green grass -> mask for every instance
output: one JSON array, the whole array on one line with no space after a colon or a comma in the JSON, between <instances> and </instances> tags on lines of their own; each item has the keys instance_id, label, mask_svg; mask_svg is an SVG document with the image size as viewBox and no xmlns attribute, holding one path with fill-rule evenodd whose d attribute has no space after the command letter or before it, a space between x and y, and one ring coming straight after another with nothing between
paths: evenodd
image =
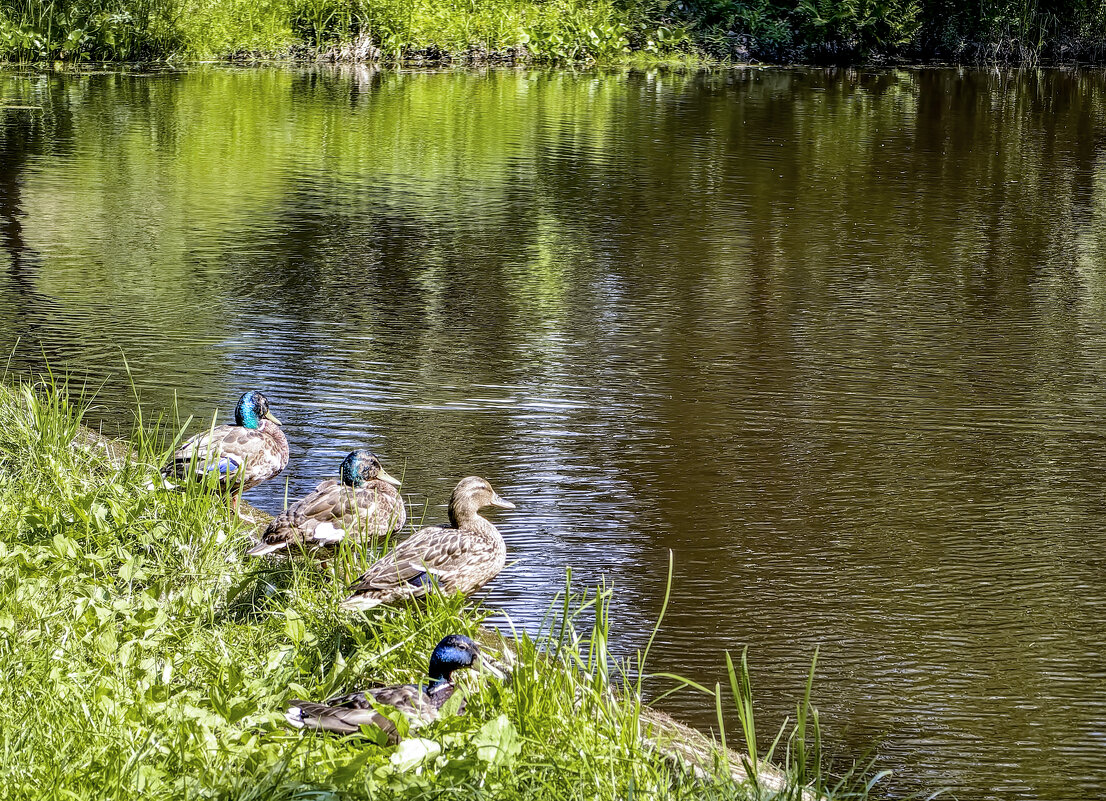
<instances>
[{"instance_id":1,"label":"green grass","mask_svg":"<svg viewBox=\"0 0 1106 801\"><path fill-rule=\"evenodd\" d=\"M839 783L821 771L808 696L800 701L800 723L783 734L784 789L771 790L755 746L747 670L729 665L733 697L717 691L717 704L737 702L747 746L744 758L755 779L738 783L725 771L728 756L707 757L707 771L691 772L642 740L639 727L651 715L640 699L646 652L621 663L608 654L609 594L566 594L537 639L519 635L499 657L512 667L508 681L466 675L467 713L438 721L394 749L365 740L300 733L282 723L289 697L317 698L370 684L420 680L432 646L448 632L478 635L484 612L455 597L434 597L424 605L349 614L338 609L351 565L335 559L326 570L298 560L244 561L248 532L218 499L201 491L178 492L146 489L178 430L137 419L130 452L121 459L101 448L74 447L86 406L49 381L45 385L0 384L0 700L0 798L535 798L564 799L695 798L800 798L804 786L846 798L867 794L852 778ZM581 614L596 622L580 631Z\"/></svg>"},{"instance_id":2,"label":"green grass","mask_svg":"<svg viewBox=\"0 0 1106 801\"><path fill-rule=\"evenodd\" d=\"M295 50L302 56L322 52L368 35L384 61L397 61L421 53L450 53L462 58L468 54L511 51L522 59L549 62L617 62L633 49L654 54L686 51L687 34L666 15L644 15L637 6L626 7L613 0L327 0L25 0L0 0L0 58L16 61L124 61L213 58L244 51L280 58Z\"/></svg>"},{"instance_id":3,"label":"green grass","mask_svg":"<svg viewBox=\"0 0 1106 801\"><path fill-rule=\"evenodd\" d=\"M462 58L474 53L503 52L541 62L623 63L634 54L664 61L684 62L688 57L712 63L758 59L773 62L855 62L883 58L1035 63L1043 59L1100 61L1106 49L1106 7L1101 0L1062 0L1050 4L1032 0L985 0L969 5L948 0L407 0L0 0L0 58L17 61L136 61L210 58L245 52L270 56L323 54L368 35L385 61L445 53Z\"/></svg>"}]
</instances>

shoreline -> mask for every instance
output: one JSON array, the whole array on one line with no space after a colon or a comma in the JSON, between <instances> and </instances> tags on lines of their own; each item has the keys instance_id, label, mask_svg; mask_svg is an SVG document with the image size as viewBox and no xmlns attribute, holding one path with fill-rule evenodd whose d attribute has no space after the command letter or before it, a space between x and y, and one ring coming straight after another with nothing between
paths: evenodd
<instances>
[{"instance_id":1,"label":"shoreline","mask_svg":"<svg viewBox=\"0 0 1106 801\"><path fill-rule=\"evenodd\" d=\"M633 71L660 70L700 72L750 70L930 70L953 69L1000 71L1053 70L1068 71L1106 70L1106 61L1013 61L991 62L932 59L874 59L836 63L812 61L736 61L711 59L695 56L682 59L651 58L610 61L553 61L537 59L512 59L504 57L470 58L465 55L434 58L373 59L367 60L259 53L257 54L183 60L50 62L46 61L0 61L0 69L9 71L28 70L45 73L90 74L100 72L126 72L137 74L175 73L203 67L253 69L270 68L300 69L318 67L339 69L358 68L379 71L431 72L493 70L588 71Z\"/></svg>"},{"instance_id":2,"label":"shoreline","mask_svg":"<svg viewBox=\"0 0 1106 801\"><path fill-rule=\"evenodd\" d=\"M642 701L640 706L639 735L644 746L657 752L679 769L691 771L698 779L708 781L721 768L736 782L744 784L752 782L774 793L784 793L789 787L787 773L768 761L760 761L754 778L746 770L747 758L744 754L719 744L715 739ZM139 457L135 450L128 442L107 436L81 423L70 445L104 459L117 469L124 469ZM491 648L511 664L517 661L516 644L500 630L479 626L477 640L481 645ZM241 526L254 540L274 516L242 499L240 505L243 511L255 519L253 524L243 522ZM801 801L816 801L822 796L808 788L803 788L800 794Z\"/></svg>"},{"instance_id":3,"label":"shoreline","mask_svg":"<svg viewBox=\"0 0 1106 801\"><path fill-rule=\"evenodd\" d=\"M846 0L792 2L732 0L716 3L650 3L615 0L565 0L561 2L482 0L447 7L422 0L311 0L152 0L107 0L100 13L53 5L35 14L35 3L0 13L0 56L19 62L168 62L193 59L342 61L351 63L462 64L496 63L560 65L641 62L839 66L938 61L991 66L1106 63L1106 9L1088 0L1066 0L1059 5L1014 4L1001 0L960 8L907 0L860 4Z\"/></svg>"}]
</instances>

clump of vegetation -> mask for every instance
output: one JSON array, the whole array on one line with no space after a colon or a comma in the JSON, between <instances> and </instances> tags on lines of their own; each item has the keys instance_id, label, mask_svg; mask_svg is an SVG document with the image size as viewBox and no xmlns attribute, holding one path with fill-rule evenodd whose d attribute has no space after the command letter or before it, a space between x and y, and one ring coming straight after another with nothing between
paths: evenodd
<instances>
[{"instance_id":1,"label":"clump of vegetation","mask_svg":"<svg viewBox=\"0 0 1106 801\"><path fill-rule=\"evenodd\" d=\"M1106 43L1106 5L1099 0L1063 0L1045 5L1035 0L986 0L969 6L950 0L469 0L460 3L429 0L0 0L0 58L22 61L138 60L219 57L242 52L268 56L342 54L347 58L397 60L481 59L491 56L548 62L619 62L634 54L672 59L702 56L723 60L814 61L854 62L872 58L932 58L1028 62L1101 57Z\"/></svg>"},{"instance_id":2,"label":"clump of vegetation","mask_svg":"<svg viewBox=\"0 0 1106 801\"><path fill-rule=\"evenodd\" d=\"M668 30L639 19L637 28L631 31L629 15L611 0L475 0L463 3L441 3L430 0L45 0L0 0L0 57L16 61L134 61L173 58L204 58L246 51L278 56L303 47L316 54L359 38L369 39L373 56L397 61L417 51L434 54L511 51L529 59L556 61L613 61L629 51L632 34L646 35L654 48L672 39Z\"/></svg>"},{"instance_id":3,"label":"clump of vegetation","mask_svg":"<svg viewBox=\"0 0 1106 801\"><path fill-rule=\"evenodd\" d=\"M785 741L786 775L767 768L757 753L746 670L729 672L746 738L748 780L733 778L722 753L693 770L640 734L650 713L641 700L644 654L621 664L608 655L607 596L570 597L538 637L505 641L510 680L469 682L467 713L441 719L392 748L367 738L302 734L283 725L283 712L289 697L320 698L359 686L368 678L384 683L420 680L432 644L448 633L478 634L483 613L458 598L431 597L425 605L376 610L370 615L339 612L347 566L337 559L327 568L292 560L258 566L241 559L248 534L222 500L197 488L182 492L149 489L155 466L169 445L158 426L148 429L138 419L130 449L96 444L80 426L84 406L70 404L59 387L0 386L0 673L5 714L0 719L0 797L161 798L443 797L534 798L802 798L817 794L855 797L867 791L828 785L809 734L809 697L800 704L800 724ZM581 611L595 619L589 630L578 631Z\"/></svg>"},{"instance_id":4,"label":"clump of vegetation","mask_svg":"<svg viewBox=\"0 0 1106 801\"><path fill-rule=\"evenodd\" d=\"M952 0L926 0L923 7L925 24L914 44L916 51L933 53L947 58L989 62L1035 63L1045 61L1101 60L1106 46L1106 5L1099 0L1062 0L1042 3L1037 0L988 0L970 8Z\"/></svg>"},{"instance_id":5,"label":"clump of vegetation","mask_svg":"<svg viewBox=\"0 0 1106 801\"><path fill-rule=\"evenodd\" d=\"M15 61L83 60L132 61L155 59L179 50L182 45L181 33L173 18L178 10L175 0L1 0L0 5L0 57Z\"/></svg>"},{"instance_id":6,"label":"clump of vegetation","mask_svg":"<svg viewBox=\"0 0 1106 801\"><path fill-rule=\"evenodd\" d=\"M628 29L624 12L610 0L547 0L543 2L520 3L513 0L482 0L460 4L428 0L354 0L336 5L333 0L294 0L295 28L317 48L365 35L370 36L384 57L400 60L409 50L420 49L432 52L463 54L473 50L489 53L511 49L526 53L528 57L553 61L612 61L629 51Z\"/></svg>"},{"instance_id":7,"label":"clump of vegetation","mask_svg":"<svg viewBox=\"0 0 1106 801\"><path fill-rule=\"evenodd\" d=\"M681 0L675 5L698 45L717 57L754 57L770 61L856 62L876 58L1035 62L1044 59L1100 58L1106 39L1106 6L1097 0L1069 0L1043 5L1034 0L988 0L970 5L946 0Z\"/></svg>"}]
</instances>

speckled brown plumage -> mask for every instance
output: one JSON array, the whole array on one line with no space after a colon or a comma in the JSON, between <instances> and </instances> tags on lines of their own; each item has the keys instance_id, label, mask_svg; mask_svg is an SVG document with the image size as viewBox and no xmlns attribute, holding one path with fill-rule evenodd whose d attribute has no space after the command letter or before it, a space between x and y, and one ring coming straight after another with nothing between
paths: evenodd
<instances>
[{"instance_id":1,"label":"speckled brown plumage","mask_svg":"<svg viewBox=\"0 0 1106 801\"><path fill-rule=\"evenodd\" d=\"M453 684L446 682L427 689L413 685L390 686L361 691L329 699L323 703L298 700L292 700L292 708L299 717L298 725L344 735L358 732L361 726L374 726L384 731L390 743L395 744L401 739L393 721L373 707L374 703L397 708L411 723L414 729L437 718L439 710L455 689Z\"/></svg>"},{"instance_id":2,"label":"speckled brown plumage","mask_svg":"<svg viewBox=\"0 0 1106 801\"><path fill-rule=\"evenodd\" d=\"M286 714L287 722L299 728L314 729L346 735L358 732L361 726L374 726L384 731L393 744L400 739L394 722L374 707L384 705L400 710L414 729L437 718L442 707L455 691L452 677L455 671L470 668L481 668L502 678L502 674L481 659L480 650L476 643L464 635L450 634L440 640L431 655L428 671L430 682L422 686L412 684L396 685L356 692L332 698L323 703L293 700Z\"/></svg>"},{"instance_id":3,"label":"speckled brown plumage","mask_svg":"<svg viewBox=\"0 0 1106 801\"><path fill-rule=\"evenodd\" d=\"M309 495L297 502L271 522L261 537L261 541L247 552L250 556L259 556L299 545L320 548L334 545L350 537L354 542L371 541L401 527L406 522L406 511L402 498L396 489L401 483L385 471L375 454L362 448L348 454L342 462L339 471L340 481L326 480Z\"/></svg>"},{"instance_id":4,"label":"speckled brown plumage","mask_svg":"<svg viewBox=\"0 0 1106 801\"><path fill-rule=\"evenodd\" d=\"M183 479L203 480L219 460L225 458L233 459L238 468L222 471L219 480L220 489L235 492L248 490L277 475L287 466L289 455L288 442L280 426L268 420L262 420L259 428L251 429L236 425L220 425L193 437L177 450L163 472L167 476Z\"/></svg>"},{"instance_id":5,"label":"speckled brown plumage","mask_svg":"<svg viewBox=\"0 0 1106 801\"><path fill-rule=\"evenodd\" d=\"M263 534L260 543L249 551L249 555L260 555L299 545L325 547L349 535L357 543L370 543L402 528L406 521L406 507L396 488L382 480L371 480L361 487L351 487L333 479L322 482L313 492L294 504L272 521Z\"/></svg>"},{"instance_id":6,"label":"speckled brown plumage","mask_svg":"<svg viewBox=\"0 0 1106 801\"><path fill-rule=\"evenodd\" d=\"M351 587L352 595L342 604L348 608L366 608L424 595L436 586L445 592L472 593L494 578L505 567L506 545L495 526L478 514L481 507L492 506L509 509L515 506L500 498L485 480L477 477L467 477L457 485L450 500L449 513L452 525L424 528L402 543L392 552L376 562Z\"/></svg>"}]
</instances>

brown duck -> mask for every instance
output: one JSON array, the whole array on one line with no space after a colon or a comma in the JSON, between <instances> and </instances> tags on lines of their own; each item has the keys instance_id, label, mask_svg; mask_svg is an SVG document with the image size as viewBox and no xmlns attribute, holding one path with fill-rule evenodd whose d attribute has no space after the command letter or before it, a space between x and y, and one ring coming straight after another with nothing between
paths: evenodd
<instances>
[{"instance_id":1,"label":"brown duck","mask_svg":"<svg viewBox=\"0 0 1106 801\"><path fill-rule=\"evenodd\" d=\"M480 509L489 506L513 510L514 505L498 496L487 481L478 477L468 477L461 480L453 491L449 504L449 525L424 528L403 542L391 553L377 561L351 586L352 594L341 604L348 609L365 609L427 594L435 586L444 592L470 594L491 580L503 569L506 559L506 544L493 524L478 513Z\"/></svg>"},{"instance_id":2,"label":"brown duck","mask_svg":"<svg viewBox=\"0 0 1106 801\"><path fill-rule=\"evenodd\" d=\"M235 409L235 424L215 426L190 438L173 455L169 463L161 471L164 476L188 481L203 482L213 475L216 488L233 496L236 512L241 494L280 473L287 465L289 457L288 442L280 427L280 421L270 412L268 400L260 391L248 391L241 396Z\"/></svg>"},{"instance_id":3,"label":"brown duck","mask_svg":"<svg viewBox=\"0 0 1106 801\"><path fill-rule=\"evenodd\" d=\"M466 636L453 634L442 639L432 652L428 672L430 683L423 685L396 685L355 692L329 699L323 703L293 700L286 714L287 721L295 727L322 730L344 735L357 733L362 726L372 726L383 730L392 744L397 743L400 738L393 721L376 709L374 705L385 705L398 709L410 722L413 729L437 718L441 708L454 692L453 671L468 668L479 668L502 678L500 671L480 658L478 645Z\"/></svg>"},{"instance_id":4,"label":"brown duck","mask_svg":"<svg viewBox=\"0 0 1106 801\"><path fill-rule=\"evenodd\" d=\"M386 472L375 455L366 450L356 450L347 455L340 466L339 480L331 479L323 482L311 493L294 504L273 520L263 533L259 543L247 551L247 556L260 556L297 546L315 548L331 546L352 535L353 542L370 543L402 527L406 521L405 505L396 488L402 483Z\"/></svg>"}]
</instances>

